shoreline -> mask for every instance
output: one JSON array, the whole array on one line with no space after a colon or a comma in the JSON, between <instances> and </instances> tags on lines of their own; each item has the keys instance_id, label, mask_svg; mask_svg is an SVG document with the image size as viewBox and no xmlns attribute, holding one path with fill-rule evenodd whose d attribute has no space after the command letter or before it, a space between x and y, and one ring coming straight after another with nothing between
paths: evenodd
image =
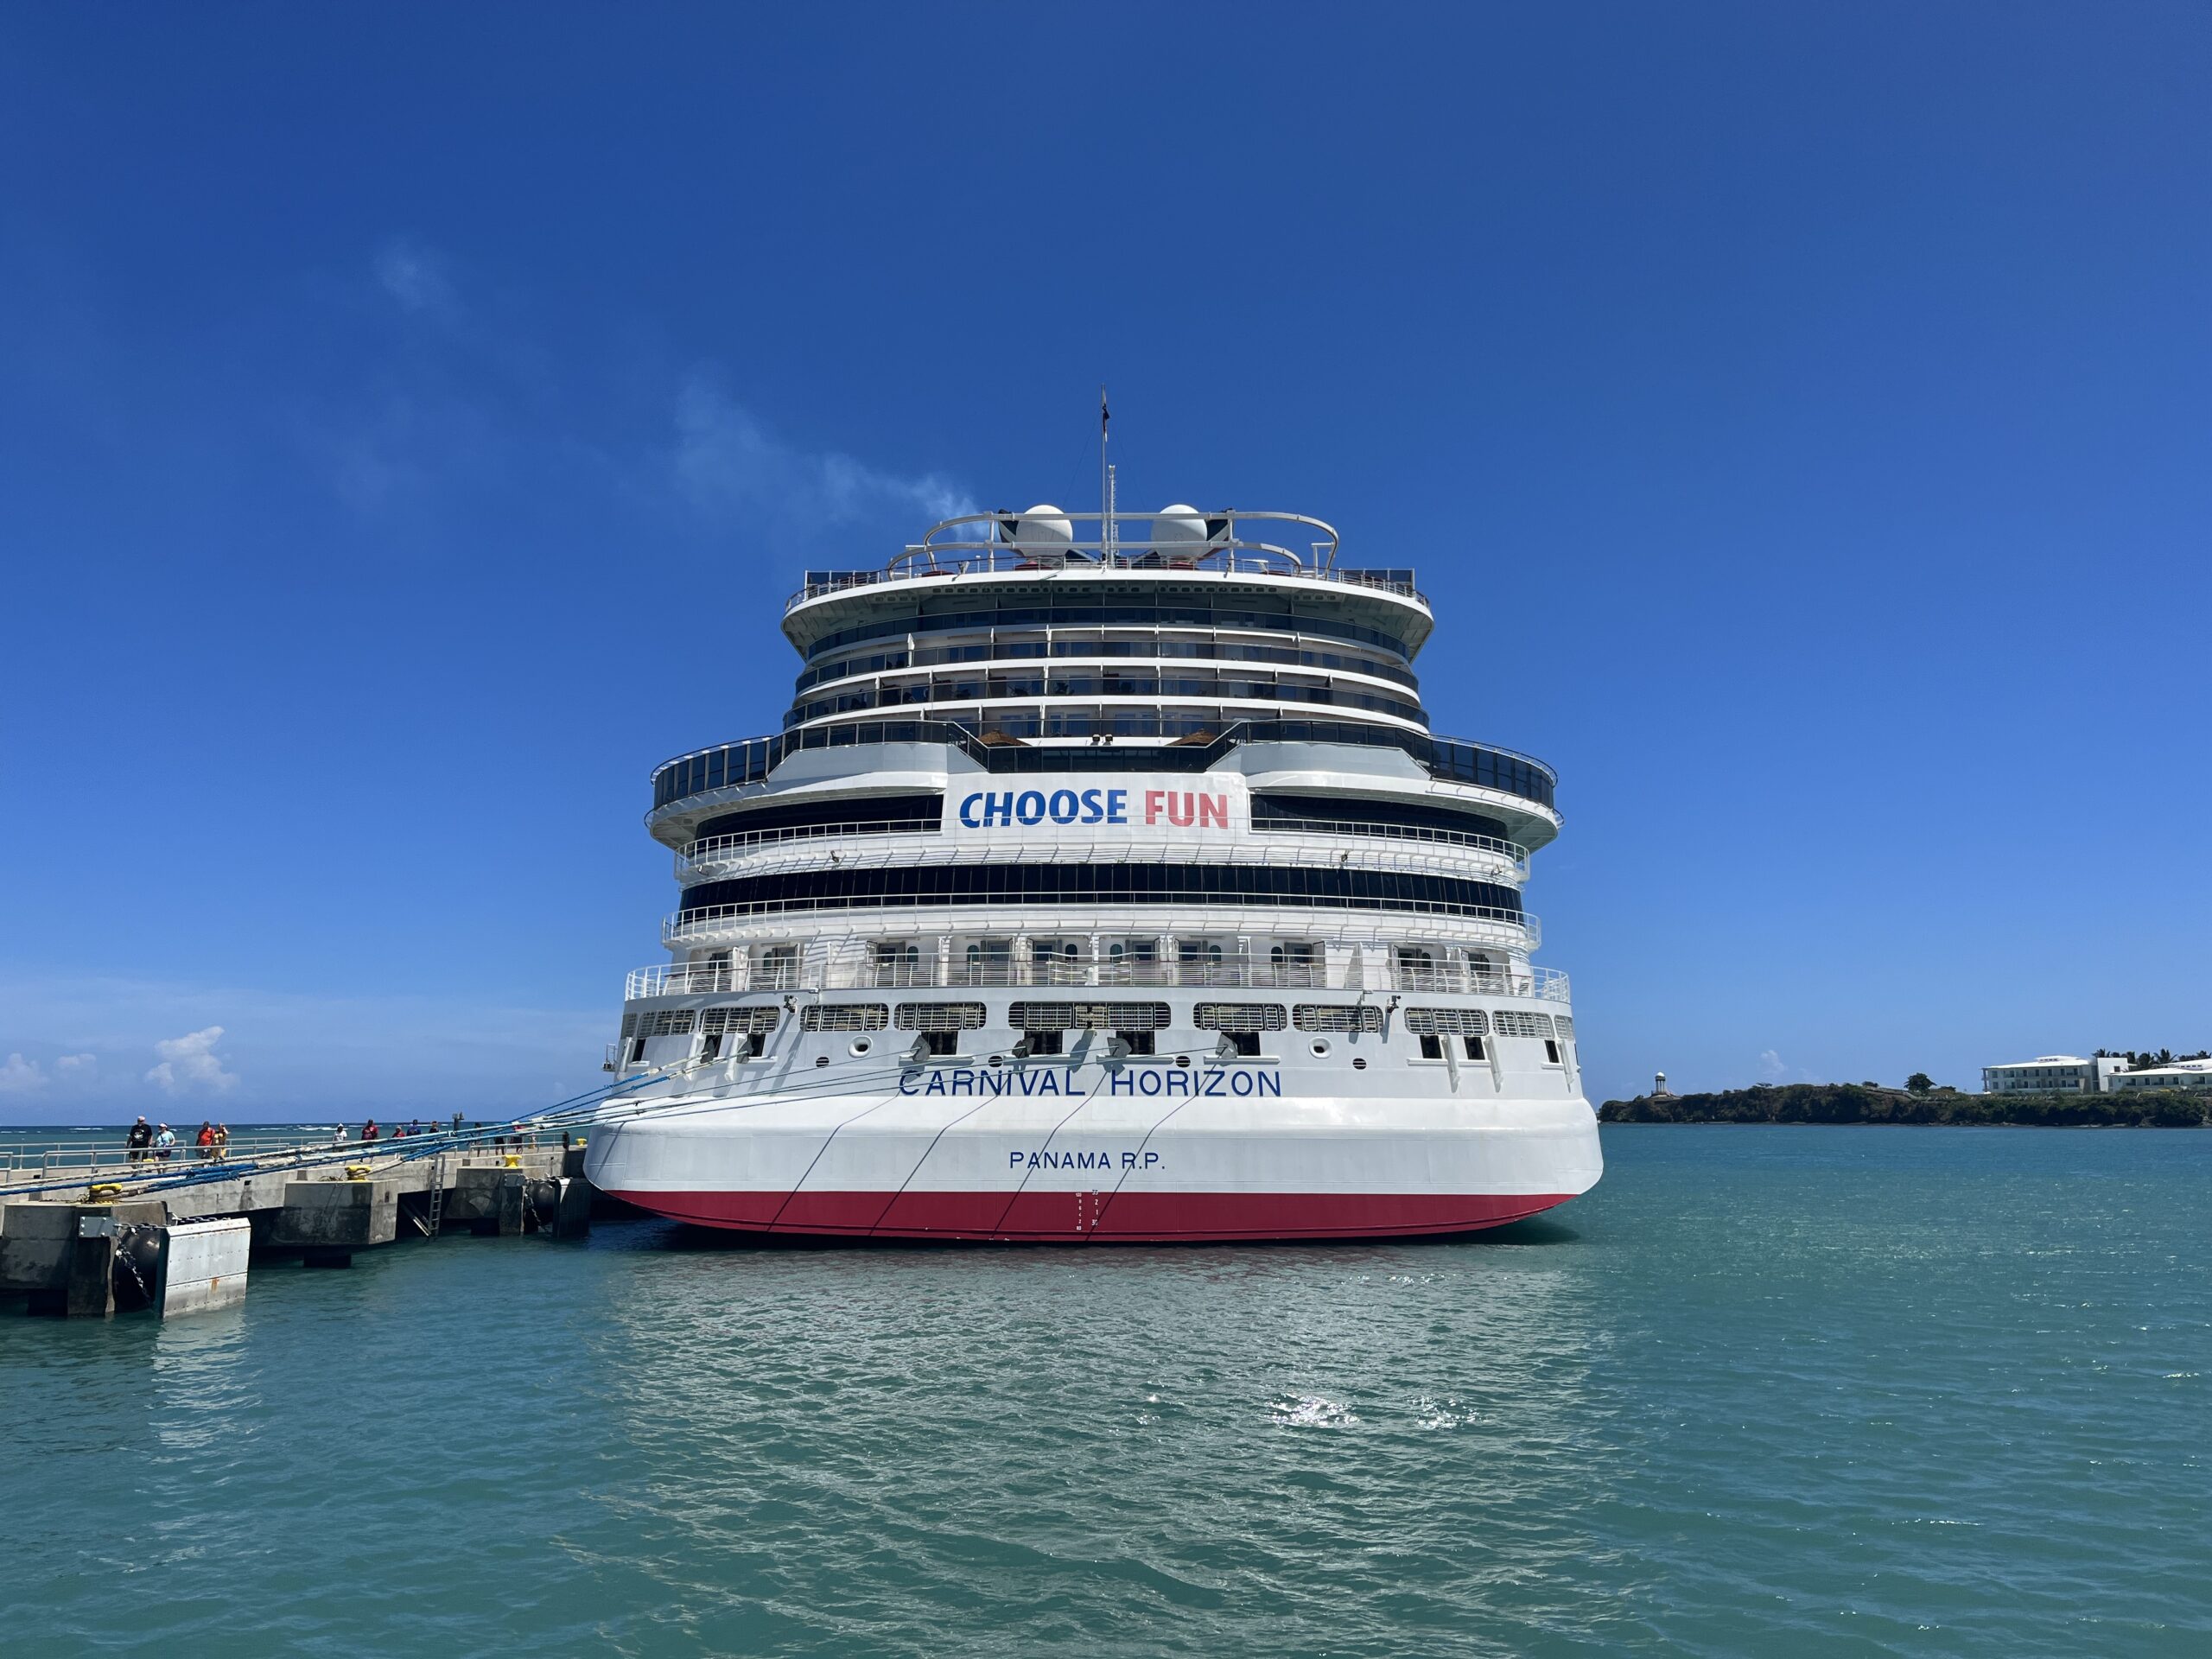
<instances>
[{"instance_id":1,"label":"shoreline","mask_svg":"<svg viewBox=\"0 0 2212 1659\"><path fill-rule=\"evenodd\" d=\"M2212 1127L2212 1091L2144 1090L2099 1095L1974 1095L1940 1090L1922 1094L1866 1084L1803 1084L1605 1101L1597 1110L1601 1124L1826 1124L1924 1127L2199 1128Z\"/></svg>"}]
</instances>

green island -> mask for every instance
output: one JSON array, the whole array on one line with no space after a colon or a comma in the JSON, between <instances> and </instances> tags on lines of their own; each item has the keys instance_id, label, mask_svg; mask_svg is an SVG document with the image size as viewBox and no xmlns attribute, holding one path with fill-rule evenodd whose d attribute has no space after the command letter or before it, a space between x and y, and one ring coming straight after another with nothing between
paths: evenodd
<instances>
[{"instance_id":1,"label":"green island","mask_svg":"<svg viewBox=\"0 0 2212 1659\"><path fill-rule=\"evenodd\" d=\"M2139 1090L2114 1095L1966 1094L1942 1089L1916 1091L1869 1084L1793 1084L1706 1093L1646 1095L1605 1102L1598 1110L1600 1122L1613 1123L1742 1124L1882 1124L2065 1128L2203 1128L2212 1124L2212 1090Z\"/></svg>"}]
</instances>

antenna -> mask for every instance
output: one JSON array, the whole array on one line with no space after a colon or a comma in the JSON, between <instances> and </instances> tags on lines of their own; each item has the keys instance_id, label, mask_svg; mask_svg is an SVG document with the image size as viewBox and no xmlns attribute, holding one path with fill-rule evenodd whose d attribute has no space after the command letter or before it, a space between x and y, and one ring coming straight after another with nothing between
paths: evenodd
<instances>
[{"instance_id":1,"label":"antenna","mask_svg":"<svg viewBox=\"0 0 2212 1659\"><path fill-rule=\"evenodd\" d=\"M1106 387L1103 383L1100 389L1100 496L1102 513L1100 526L1100 556L1102 565L1110 563L1109 553L1110 545L1113 486L1109 458L1109 425L1110 418Z\"/></svg>"}]
</instances>

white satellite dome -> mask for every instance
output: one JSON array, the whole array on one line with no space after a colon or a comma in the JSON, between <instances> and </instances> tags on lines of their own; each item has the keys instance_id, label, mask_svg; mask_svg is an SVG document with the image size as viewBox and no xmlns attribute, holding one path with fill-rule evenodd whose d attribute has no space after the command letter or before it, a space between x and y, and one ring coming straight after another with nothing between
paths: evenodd
<instances>
[{"instance_id":1,"label":"white satellite dome","mask_svg":"<svg viewBox=\"0 0 2212 1659\"><path fill-rule=\"evenodd\" d=\"M1073 524L1063 511L1052 504L1038 504L1019 515L1009 527L1012 543L1026 556L1041 563L1063 563L1069 555L1074 540Z\"/></svg>"},{"instance_id":2,"label":"white satellite dome","mask_svg":"<svg viewBox=\"0 0 2212 1659\"><path fill-rule=\"evenodd\" d=\"M1208 522L1198 509L1184 504L1174 504L1162 509L1152 520L1150 536L1154 550L1166 563L1193 563L1202 556L1211 537Z\"/></svg>"}]
</instances>

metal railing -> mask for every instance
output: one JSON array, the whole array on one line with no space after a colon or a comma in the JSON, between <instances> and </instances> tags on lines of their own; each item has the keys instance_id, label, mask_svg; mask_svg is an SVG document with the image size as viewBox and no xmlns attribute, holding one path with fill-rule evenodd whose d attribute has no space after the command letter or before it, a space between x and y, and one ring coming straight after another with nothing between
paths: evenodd
<instances>
[{"instance_id":1,"label":"metal railing","mask_svg":"<svg viewBox=\"0 0 2212 1659\"><path fill-rule=\"evenodd\" d=\"M815 573L785 601L785 614L810 601L872 587L979 575L1075 571L1097 573L1161 569L1180 575L1266 576L1356 587L1392 594L1433 611L1430 600L1411 580L1411 574L1351 569L1319 569L1281 561L1296 556L1258 543L1243 544L1192 563L1163 556L1150 544L1133 557L1125 546L1108 563L1098 562L1096 543L1072 544L1078 557L1057 565L1005 547L979 544L957 565L948 561L895 569ZM936 552L953 550L942 543Z\"/></svg>"},{"instance_id":2,"label":"metal railing","mask_svg":"<svg viewBox=\"0 0 2212 1659\"><path fill-rule=\"evenodd\" d=\"M887 583L998 573L1157 570L1270 575L1366 587L1395 594L1430 608L1410 569L1338 569L1335 563L1341 539L1332 526L1309 516L1269 512L1194 512L1200 533L1156 540L1152 533L1160 518L1153 513L1056 512L1025 522L1025 515L1013 512L972 513L939 522L880 570L808 572L801 588L785 602L785 613L810 601ZM1281 526L1300 526L1319 535L1304 556L1269 541L1239 533L1253 524L1278 535ZM1093 525L1093 539L1074 539L1075 526ZM1134 538L1123 533L1123 525L1141 525L1144 534Z\"/></svg>"},{"instance_id":3,"label":"metal railing","mask_svg":"<svg viewBox=\"0 0 2212 1659\"><path fill-rule=\"evenodd\" d=\"M1459 964L1415 965L1392 962L1388 969L1389 988L1401 992L1535 998L1561 1002L1571 1001L1569 976L1561 970L1539 967L1510 969L1473 969Z\"/></svg>"},{"instance_id":4,"label":"metal railing","mask_svg":"<svg viewBox=\"0 0 2212 1659\"><path fill-rule=\"evenodd\" d=\"M1278 961L1249 953L1205 958L1008 959L968 960L931 956L885 961L855 956L849 945L832 948L827 962L763 982L757 974L750 983L729 964L660 964L632 971L626 976L625 1001L666 995L878 989L1128 987L1357 990L1364 989L1571 1001L1568 975L1546 967L1483 968L1450 962L1425 965L1357 956Z\"/></svg>"},{"instance_id":5,"label":"metal railing","mask_svg":"<svg viewBox=\"0 0 2212 1659\"><path fill-rule=\"evenodd\" d=\"M278 1171L308 1160L323 1161L336 1151L352 1151L365 1163L401 1152L431 1135L450 1135L449 1124L436 1122L411 1135L385 1129L376 1141L359 1140L359 1124L349 1124L343 1142L332 1135L303 1141L296 1135L234 1135L226 1145L209 1149L185 1142L170 1148L130 1148L118 1140L99 1143L84 1141L0 1146L0 1186L35 1184L45 1179L83 1178L89 1183L109 1176L122 1183L191 1172L234 1171L241 1178L265 1171ZM518 1130L487 1135L473 1131L470 1144L448 1157L497 1156L509 1151L557 1145L558 1135Z\"/></svg>"},{"instance_id":6,"label":"metal railing","mask_svg":"<svg viewBox=\"0 0 2212 1659\"><path fill-rule=\"evenodd\" d=\"M1297 865L1456 876L1510 877L1522 882L1530 876L1528 849L1496 837L1456 833L1397 833L1397 826L1358 827L1326 821L1254 820L1255 835L1209 837L1195 848L1191 838L1137 825L1116 832L1064 833L1046 842L1022 844L1017 856L1032 864L1183 862L1201 849L1206 863L1227 865ZM745 838L725 836L691 844L675 856L675 874L679 882L798 870L940 867L1006 861L1012 845L1003 837L945 836L932 823L925 832L893 830L887 826L854 826L869 839L823 849L807 837Z\"/></svg>"},{"instance_id":7,"label":"metal railing","mask_svg":"<svg viewBox=\"0 0 2212 1659\"><path fill-rule=\"evenodd\" d=\"M684 910L664 918L661 940L671 947L712 938L756 920L861 909L892 911L970 911L1005 906L1049 907L1065 916L1067 931L1090 931L1090 916L1149 910L1166 900L1140 896L1070 899L1066 894L1043 892L995 893L987 901L961 895L915 897L830 895L711 905ZM1439 900L1408 901L1394 905L1374 901L1326 902L1313 897L1255 899L1252 894L1225 890L1207 893L1179 893L1173 899L1179 906L1248 911L1255 902L1292 910L1346 910L1436 917L1478 925L1482 938L1503 939L1519 948L1534 950L1541 940L1540 923L1527 912Z\"/></svg>"}]
</instances>

